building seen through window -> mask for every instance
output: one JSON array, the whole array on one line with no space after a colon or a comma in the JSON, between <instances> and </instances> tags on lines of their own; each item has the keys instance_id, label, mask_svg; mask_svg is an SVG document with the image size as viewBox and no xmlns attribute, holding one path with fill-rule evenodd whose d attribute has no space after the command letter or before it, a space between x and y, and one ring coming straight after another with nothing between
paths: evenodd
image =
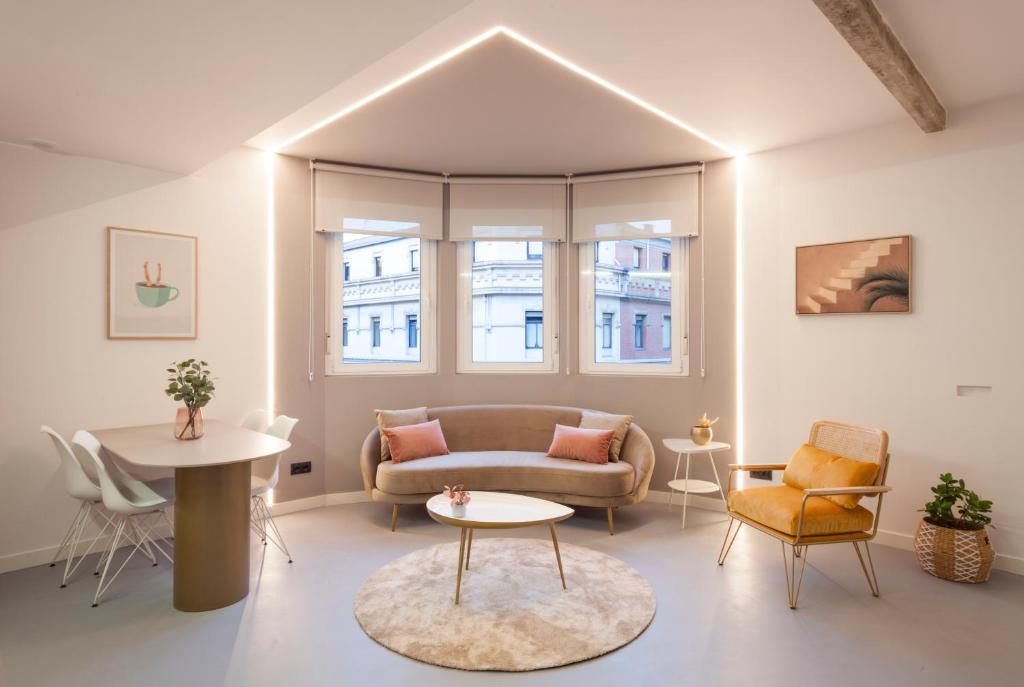
<instances>
[{"instance_id":1,"label":"building seen through window","mask_svg":"<svg viewBox=\"0 0 1024 687\"><path fill-rule=\"evenodd\" d=\"M594 361L600 363L672 363L671 341L672 279L671 266L673 242L667 237L597 242L594 251L594 314L595 318Z\"/></svg>"},{"instance_id":2,"label":"building seen through window","mask_svg":"<svg viewBox=\"0 0 1024 687\"><path fill-rule=\"evenodd\" d=\"M366 235L344 233L343 240L344 282L342 288L342 352L345 363L416 363L421 360L420 339L421 295L420 238Z\"/></svg>"}]
</instances>

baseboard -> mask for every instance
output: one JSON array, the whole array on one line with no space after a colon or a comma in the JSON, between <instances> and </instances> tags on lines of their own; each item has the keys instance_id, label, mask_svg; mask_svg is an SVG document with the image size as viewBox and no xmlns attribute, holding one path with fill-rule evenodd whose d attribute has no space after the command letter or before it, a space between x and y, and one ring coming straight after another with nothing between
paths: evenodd
<instances>
[{"instance_id":1,"label":"baseboard","mask_svg":"<svg viewBox=\"0 0 1024 687\"><path fill-rule=\"evenodd\" d=\"M317 495L311 497L301 498L272 504L268 504L272 515L276 516L323 507L327 504L325 495Z\"/></svg>"},{"instance_id":2,"label":"baseboard","mask_svg":"<svg viewBox=\"0 0 1024 687\"><path fill-rule=\"evenodd\" d=\"M879 529L875 541L879 544L895 548L911 551L913 550L913 535L883 530ZM997 552L992 568L1019 575L1024 575L1024 558L1016 556L1008 555Z\"/></svg>"},{"instance_id":3,"label":"baseboard","mask_svg":"<svg viewBox=\"0 0 1024 687\"><path fill-rule=\"evenodd\" d=\"M59 544L52 546L0 556L0 574L17 570L48 564L59 549ZM104 550L110 543L111 535L105 535L101 538L93 537L80 543L80 550L89 550L91 546L94 553ZM165 524L154 528L152 534L155 539L171 535L169 529ZM58 562L64 562L62 557Z\"/></svg>"},{"instance_id":4,"label":"baseboard","mask_svg":"<svg viewBox=\"0 0 1024 687\"><path fill-rule=\"evenodd\" d=\"M326 505L331 506L370 502L371 500L365 491L353 491L349 492L337 492L326 495Z\"/></svg>"}]
</instances>

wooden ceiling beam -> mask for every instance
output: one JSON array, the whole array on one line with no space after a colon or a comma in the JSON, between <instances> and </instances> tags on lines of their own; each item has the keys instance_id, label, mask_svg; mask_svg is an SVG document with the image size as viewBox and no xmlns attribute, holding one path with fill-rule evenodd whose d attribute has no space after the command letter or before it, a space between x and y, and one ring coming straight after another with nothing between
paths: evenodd
<instances>
[{"instance_id":1,"label":"wooden ceiling beam","mask_svg":"<svg viewBox=\"0 0 1024 687\"><path fill-rule=\"evenodd\" d=\"M946 126L946 112L939 100L904 48L883 18L872 0L812 0L849 44L915 121L924 132L931 133L944 130Z\"/></svg>"}]
</instances>

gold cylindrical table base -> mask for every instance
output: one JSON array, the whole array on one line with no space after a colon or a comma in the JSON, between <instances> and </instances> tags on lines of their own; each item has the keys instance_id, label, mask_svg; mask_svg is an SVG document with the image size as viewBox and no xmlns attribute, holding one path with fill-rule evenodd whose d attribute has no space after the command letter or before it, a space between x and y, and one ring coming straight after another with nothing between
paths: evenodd
<instances>
[{"instance_id":1,"label":"gold cylindrical table base","mask_svg":"<svg viewBox=\"0 0 1024 687\"><path fill-rule=\"evenodd\" d=\"M175 533L173 606L178 610L192 612L212 610L225 607L246 597L249 587L251 462L239 462L222 465L182 468L175 469Z\"/></svg>"}]
</instances>

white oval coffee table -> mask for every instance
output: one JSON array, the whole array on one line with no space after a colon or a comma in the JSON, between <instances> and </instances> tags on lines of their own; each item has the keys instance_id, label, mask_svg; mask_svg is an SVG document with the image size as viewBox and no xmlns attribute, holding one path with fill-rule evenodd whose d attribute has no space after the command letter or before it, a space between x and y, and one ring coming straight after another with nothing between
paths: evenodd
<instances>
[{"instance_id":1,"label":"white oval coffee table","mask_svg":"<svg viewBox=\"0 0 1024 687\"><path fill-rule=\"evenodd\" d=\"M570 518L574 513L573 509L563 505L537 498L498 492L470 492L471 500L460 515L455 515L449 499L441 493L428 500L426 504L430 517L441 523L460 528L460 544L455 595L455 605L459 604L463 569L468 570L474 529L505 529L547 524L550 531L563 590L566 586L554 523Z\"/></svg>"}]
</instances>

